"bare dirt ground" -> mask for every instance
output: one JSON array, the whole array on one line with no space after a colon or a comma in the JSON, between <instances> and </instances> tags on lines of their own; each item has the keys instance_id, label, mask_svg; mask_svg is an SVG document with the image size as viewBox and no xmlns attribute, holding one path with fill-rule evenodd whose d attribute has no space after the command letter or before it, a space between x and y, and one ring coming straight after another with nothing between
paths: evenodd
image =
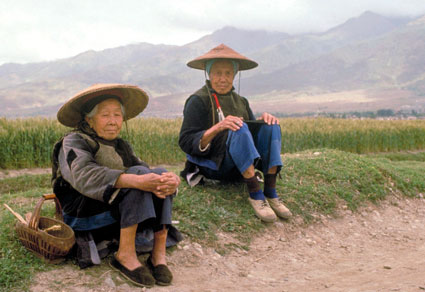
<instances>
[{"instance_id":1,"label":"bare dirt ground","mask_svg":"<svg viewBox=\"0 0 425 292\"><path fill-rule=\"evenodd\" d=\"M15 177L23 175L31 175L46 174L50 174L51 172L51 168L33 168L29 169L27 168L23 168L25 169L13 170L0 170L0 180L2 179Z\"/></svg>"},{"instance_id":2,"label":"bare dirt ground","mask_svg":"<svg viewBox=\"0 0 425 292\"><path fill-rule=\"evenodd\" d=\"M168 257L169 265L174 274L173 286L163 287L157 286L148 290L153 292L226 291L398 291L425 291L425 194L419 194L419 198L389 198L378 206L370 205L355 213L343 208L335 218L321 216L321 222L304 227L299 217L287 222L281 221L269 225L264 233L253 240L248 251L237 249L223 256L211 249L185 239ZM34 292L63 291L87 292L108 291L145 291L145 288L137 288L126 283L118 273L110 270L105 259L101 266L81 270L70 262L58 266L54 270L37 274L30 290ZM236 241L231 234L219 234L220 242L227 243Z\"/></svg>"}]
</instances>

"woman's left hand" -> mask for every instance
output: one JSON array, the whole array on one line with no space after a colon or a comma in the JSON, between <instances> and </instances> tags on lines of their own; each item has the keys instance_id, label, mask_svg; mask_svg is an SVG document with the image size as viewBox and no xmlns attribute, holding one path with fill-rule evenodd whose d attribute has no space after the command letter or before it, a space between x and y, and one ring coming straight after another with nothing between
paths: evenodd
<instances>
[{"instance_id":1,"label":"woman's left hand","mask_svg":"<svg viewBox=\"0 0 425 292\"><path fill-rule=\"evenodd\" d=\"M181 181L179 176L172 172L166 172L161 174L160 178L161 184L153 193L158 197L163 199L167 196L171 195L175 193Z\"/></svg>"},{"instance_id":2,"label":"woman's left hand","mask_svg":"<svg viewBox=\"0 0 425 292\"><path fill-rule=\"evenodd\" d=\"M269 125L275 124L279 124L279 120L277 118L270 114L265 112L265 113L262 114L261 117L260 117L257 119L262 120Z\"/></svg>"}]
</instances>

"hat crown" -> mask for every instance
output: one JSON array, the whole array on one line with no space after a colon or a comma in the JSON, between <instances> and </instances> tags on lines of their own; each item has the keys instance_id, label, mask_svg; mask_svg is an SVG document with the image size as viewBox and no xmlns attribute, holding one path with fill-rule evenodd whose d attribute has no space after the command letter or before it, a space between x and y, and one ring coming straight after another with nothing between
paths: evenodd
<instances>
[{"instance_id":1,"label":"hat crown","mask_svg":"<svg viewBox=\"0 0 425 292\"><path fill-rule=\"evenodd\" d=\"M235 51L231 49L231 48L223 44L220 44L220 45L212 49L211 52L215 52L218 53L226 49L233 51Z\"/></svg>"}]
</instances>

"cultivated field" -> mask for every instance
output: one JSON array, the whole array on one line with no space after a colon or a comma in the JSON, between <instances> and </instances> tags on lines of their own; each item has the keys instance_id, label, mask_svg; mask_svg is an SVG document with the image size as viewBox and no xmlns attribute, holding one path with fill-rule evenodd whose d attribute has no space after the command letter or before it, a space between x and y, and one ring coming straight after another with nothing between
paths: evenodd
<instances>
[{"instance_id":1,"label":"cultivated field","mask_svg":"<svg viewBox=\"0 0 425 292\"><path fill-rule=\"evenodd\" d=\"M378 152L411 151L425 149L425 120L406 121L402 120L387 121L375 120L354 120L321 118L317 119L309 118L289 118L280 120L283 136L282 153L293 153L314 148L328 148L360 154ZM49 167L51 162L51 155L54 143L65 133L71 129L62 126L54 119L31 118L27 119L8 119L2 118L0 122L0 169L13 168ZM122 137L130 142L136 153L146 162L151 165L180 163L184 161L185 156L178 146L178 139L179 131L182 119L136 118L128 122L128 127L123 126Z\"/></svg>"}]
</instances>

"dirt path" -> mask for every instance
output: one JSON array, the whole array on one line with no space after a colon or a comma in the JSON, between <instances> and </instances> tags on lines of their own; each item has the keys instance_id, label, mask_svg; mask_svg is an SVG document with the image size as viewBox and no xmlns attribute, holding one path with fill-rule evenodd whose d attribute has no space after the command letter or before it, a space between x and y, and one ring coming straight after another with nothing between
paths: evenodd
<instances>
[{"instance_id":1,"label":"dirt path","mask_svg":"<svg viewBox=\"0 0 425 292\"><path fill-rule=\"evenodd\" d=\"M23 175L30 175L47 174L51 174L52 171L51 168L33 168L27 169L29 168L23 168L25 169L13 170L6 170L0 169L0 179L11 178Z\"/></svg>"},{"instance_id":2,"label":"dirt path","mask_svg":"<svg viewBox=\"0 0 425 292\"><path fill-rule=\"evenodd\" d=\"M175 292L206 291L210 292L221 291L383 291L425 291L425 202L424 195L420 194L421 198L413 199L388 199L378 207L370 206L358 213L353 214L348 210L342 210L337 219L323 217L322 222L303 228L296 217L291 223L279 222L270 225L264 234L253 241L249 251L236 250L222 257L212 249L203 247L195 243L184 241L169 257L169 264L174 273L175 279L172 287L152 287L149 291ZM35 283L31 288L32 292L63 291L87 292L92 291L144 291L144 289L131 286L124 282L116 272L111 271L105 263L98 267L80 270L74 265L68 263L51 272L40 273L36 276ZM231 235L219 234L220 240L227 242L232 241Z\"/></svg>"}]
</instances>

